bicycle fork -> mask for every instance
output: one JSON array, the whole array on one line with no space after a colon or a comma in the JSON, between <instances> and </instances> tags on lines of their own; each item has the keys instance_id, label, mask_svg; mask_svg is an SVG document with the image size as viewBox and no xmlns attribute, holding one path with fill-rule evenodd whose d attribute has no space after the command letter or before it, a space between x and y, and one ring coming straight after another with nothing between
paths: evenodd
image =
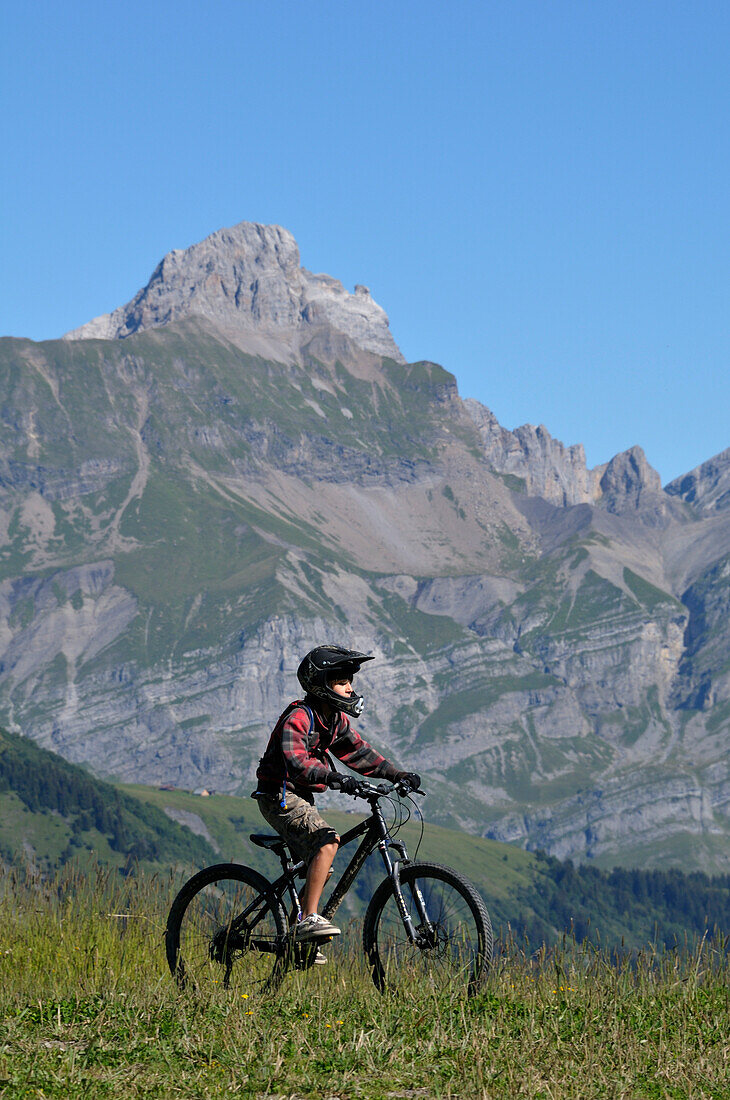
<instances>
[{"instance_id":1,"label":"bicycle fork","mask_svg":"<svg viewBox=\"0 0 730 1100\"><path fill-rule=\"evenodd\" d=\"M387 835L382 837L378 845L386 870L393 884L396 904L409 940L413 944L421 946L424 932L432 934L433 928L429 920L425 902L417 880L409 884L419 921L418 929L415 927L403 894L400 879L400 864L408 859L406 847L401 841L393 841ZM400 858L393 861L389 851L390 847L398 852Z\"/></svg>"}]
</instances>

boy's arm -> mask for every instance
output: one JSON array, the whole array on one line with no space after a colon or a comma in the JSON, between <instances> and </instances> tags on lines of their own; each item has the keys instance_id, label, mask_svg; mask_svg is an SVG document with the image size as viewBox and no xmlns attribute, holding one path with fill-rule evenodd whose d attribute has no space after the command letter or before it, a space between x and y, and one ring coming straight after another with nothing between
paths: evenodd
<instances>
[{"instance_id":1,"label":"boy's arm","mask_svg":"<svg viewBox=\"0 0 730 1100\"><path fill-rule=\"evenodd\" d=\"M340 729L328 749L346 766L359 773L372 778L382 778L394 782L405 774L382 756L351 727L346 716L341 715L342 723Z\"/></svg>"},{"instance_id":2,"label":"boy's arm","mask_svg":"<svg viewBox=\"0 0 730 1100\"><path fill-rule=\"evenodd\" d=\"M308 711L301 707L296 707L283 722L281 737L282 749L287 771L287 778L299 786L321 790L325 789L327 776L330 770L320 759L309 752L308 737L310 722Z\"/></svg>"}]
</instances>

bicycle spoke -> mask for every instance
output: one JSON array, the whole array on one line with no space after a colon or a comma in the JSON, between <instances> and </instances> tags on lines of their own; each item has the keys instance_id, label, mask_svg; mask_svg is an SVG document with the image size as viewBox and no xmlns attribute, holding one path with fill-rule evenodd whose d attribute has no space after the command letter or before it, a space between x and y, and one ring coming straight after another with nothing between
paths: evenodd
<instances>
[{"instance_id":1,"label":"bicycle spoke","mask_svg":"<svg viewBox=\"0 0 730 1100\"><path fill-rule=\"evenodd\" d=\"M285 923L275 903L270 905L260 893L257 882L248 882L240 871L235 874L218 874L197 886L194 879L188 897L183 896L174 919L168 927L168 958L180 985L197 989L217 986L242 995L263 988L272 988L280 978L285 966Z\"/></svg>"},{"instance_id":2,"label":"bicycle spoke","mask_svg":"<svg viewBox=\"0 0 730 1100\"><path fill-rule=\"evenodd\" d=\"M491 949L491 927L484 905L467 882L455 873L435 865L412 865L402 871L401 886L404 903L416 933L415 943L408 937L392 887L387 881L379 890L365 933L365 946L374 969L373 976L379 988L393 987L411 981L428 981L437 986L463 987L473 992L489 960Z\"/></svg>"}]
</instances>

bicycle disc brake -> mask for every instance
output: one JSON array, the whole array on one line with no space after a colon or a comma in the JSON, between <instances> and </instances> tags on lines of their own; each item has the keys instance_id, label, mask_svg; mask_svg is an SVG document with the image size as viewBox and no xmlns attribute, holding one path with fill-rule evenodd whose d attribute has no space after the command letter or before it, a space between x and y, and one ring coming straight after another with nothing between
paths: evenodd
<instances>
[{"instance_id":1,"label":"bicycle disc brake","mask_svg":"<svg viewBox=\"0 0 730 1100\"><path fill-rule=\"evenodd\" d=\"M440 931L438 925L427 922L420 925L415 929L416 933L416 943L418 947L424 950L435 951L443 951L448 945L448 939L443 930Z\"/></svg>"}]
</instances>

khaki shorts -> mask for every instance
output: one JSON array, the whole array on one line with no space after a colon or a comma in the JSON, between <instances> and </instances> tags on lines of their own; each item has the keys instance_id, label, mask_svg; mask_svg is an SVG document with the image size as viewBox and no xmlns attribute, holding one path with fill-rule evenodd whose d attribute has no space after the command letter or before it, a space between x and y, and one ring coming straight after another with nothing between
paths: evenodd
<instances>
[{"instance_id":1,"label":"khaki shorts","mask_svg":"<svg viewBox=\"0 0 730 1100\"><path fill-rule=\"evenodd\" d=\"M323 818L314 805L313 797L302 797L287 790L286 797L286 809L282 809L279 797L275 795L257 794L257 801L262 815L266 821L286 842L295 858L302 860L309 864L322 846L338 841L338 834Z\"/></svg>"}]
</instances>

